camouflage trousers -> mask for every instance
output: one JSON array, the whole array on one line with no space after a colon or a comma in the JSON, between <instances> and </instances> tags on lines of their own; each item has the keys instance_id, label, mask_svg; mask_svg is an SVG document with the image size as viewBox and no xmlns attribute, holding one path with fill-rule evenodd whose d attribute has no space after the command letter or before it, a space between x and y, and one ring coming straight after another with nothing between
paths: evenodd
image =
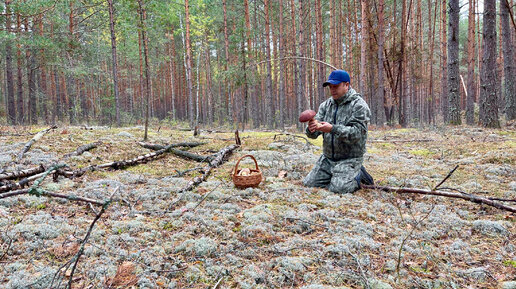
<instances>
[{"instance_id":1,"label":"camouflage trousers","mask_svg":"<svg viewBox=\"0 0 516 289\"><path fill-rule=\"evenodd\" d=\"M322 154L315 166L309 174L303 179L303 184L308 187L322 187L336 193L352 193L360 188L355 178L358 175L363 162L363 158L355 158L333 161Z\"/></svg>"}]
</instances>

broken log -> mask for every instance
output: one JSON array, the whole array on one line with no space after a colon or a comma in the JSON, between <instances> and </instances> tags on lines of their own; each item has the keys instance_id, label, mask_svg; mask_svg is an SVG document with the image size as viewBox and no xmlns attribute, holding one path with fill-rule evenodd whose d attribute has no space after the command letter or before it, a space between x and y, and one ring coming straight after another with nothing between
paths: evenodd
<instances>
[{"instance_id":1,"label":"broken log","mask_svg":"<svg viewBox=\"0 0 516 289\"><path fill-rule=\"evenodd\" d=\"M27 188L25 189L17 190L5 193L0 194L0 199L1 199L18 195L29 194L39 196L54 197L67 199L71 201L76 201L90 203L97 205L102 205L105 203L100 201L83 197L71 195L66 195L58 193L51 192L39 189L37 191L31 192L31 188Z\"/></svg>"},{"instance_id":2,"label":"broken log","mask_svg":"<svg viewBox=\"0 0 516 289\"><path fill-rule=\"evenodd\" d=\"M119 161L110 162L98 165L93 165L77 170L73 171L61 170L57 170L56 175L61 175L70 178L80 177L86 173L86 172L95 171L99 169L111 168L116 170L117 169L122 169L129 166L132 166L148 162L167 152L171 150L175 144L170 144L157 151L143 155L137 157L132 159Z\"/></svg>"},{"instance_id":3,"label":"broken log","mask_svg":"<svg viewBox=\"0 0 516 289\"><path fill-rule=\"evenodd\" d=\"M431 190L418 189L412 188L404 188L392 187L373 185L363 185L362 183L361 187L368 189L381 190L386 192L405 193L417 194L432 195L463 199L474 203L483 204L494 207L498 209L516 213L516 208L514 207L507 206L484 197L482 197L470 194L451 192Z\"/></svg>"},{"instance_id":4,"label":"broken log","mask_svg":"<svg viewBox=\"0 0 516 289\"><path fill-rule=\"evenodd\" d=\"M214 159L210 162L208 166L205 166L202 170L202 174L196 177L187 184L188 185L178 192L181 193L192 190L196 186L206 180L210 174L213 168L215 168L221 165L226 157L239 147L239 146L235 144L226 147L222 149L216 154Z\"/></svg>"},{"instance_id":5,"label":"broken log","mask_svg":"<svg viewBox=\"0 0 516 289\"><path fill-rule=\"evenodd\" d=\"M77 156L81 155L85 152L93 149L97 147L103 143L101 141L97 141L99 142L96 142L88 144L78 147L75 151L64 155L63 158L64 159L68 158L72 156Z\"/></svg>"},{"instance_id":6,"label":"broken log","mask_svg":"<svg viewBox=\"0 0 516 289\"><path fill-rule=\"evenodd\" d=\"M24 178L17 182L13 183L8 183L4 185L0 186L0 193L22 188L26 186L31 182L41 177L46 173L44 172L36 174Z\"/></svg>"},{"instance_id":7,"label":"broken log","mask_svg":"<svg viewBox=\"0 0 516 289\"><path fill-rule=\"evenodd\" d=\"M27 169L8 173L4 173L0 174L0 180L5 180L22 178L43 172L45 169L42 164L40 166Z\"/></svg>"},{"instance_id":8,"label":"broken log","mask_svg":"<svg viewBox=\"0 0 516 289\"><path fill-rule=\"evenodd\" d=\"M195 147L202 145L207 144L206 142L182 142L180 143L171 144L169 145L173 148L178 147L186 147L190 148ZM143 147L149 149L155 150L159 150L165 148L165 145L154 144L141 142L137 142Z\"/></svg>"},{"instance_id":9,"label":"broken log","mask_svg":"<svg viewBox=\"0 0 516 289\"><path fill-rule=\"evenodd\" d=\"M173 148L178 146L180 145L176 144L171 144L167 146L164 146L156 144L149 144L141 142L139 142L140 145L146 148L152 149L156 149L160 150L166 148L164 147L169 147L167 151L179 156L185 158L197 161L198 162L210 162L214 159L215 155L204 156ZM196 146L205 143L181 143L183 144L179 146L181 146L193 147L192 145Z\"/></svg>"},{"instance_id":10,"label":"broken log","mask_svg":"<svg viewBox=\"0 0 516 289\"><path fill-rule=\"evenodd\" d=\"M55 125L51 127L38 132L30 141L26 143L24 147L20 152L18 155L17 161L20 162L26 152L30 149L33 144L37 141L45 134L51 130L57 128Z\"/></svg>"}]
</instances>

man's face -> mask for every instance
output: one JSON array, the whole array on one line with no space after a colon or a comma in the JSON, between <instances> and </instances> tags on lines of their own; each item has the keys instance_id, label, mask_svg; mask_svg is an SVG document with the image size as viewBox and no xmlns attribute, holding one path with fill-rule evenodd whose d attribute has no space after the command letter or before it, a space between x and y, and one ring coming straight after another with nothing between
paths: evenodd
<instances>
[{"instance_id":1,"label":"man's face","mask_svg":"<svg viewBox=\"0 0 516 289\"><path fill-rule=\"evenodd\" d=\"M337 99L344 95L348 92L349 88L349 83L345 82L341 82L341 83L335 85L333 84L329 84L330 92L333 98L333 99Z\"/></svg>"}]
</instances>

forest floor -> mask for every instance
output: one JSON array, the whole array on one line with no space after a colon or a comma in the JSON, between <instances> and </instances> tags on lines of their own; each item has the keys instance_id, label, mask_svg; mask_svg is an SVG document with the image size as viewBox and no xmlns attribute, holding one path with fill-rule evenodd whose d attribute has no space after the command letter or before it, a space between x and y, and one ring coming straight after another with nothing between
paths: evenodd
<instances>
[{"instance_id":1,"label":"forest floor","mask_svg":"<svg viewBox=\"0 0 516 289\"><path fill-rule=\"evenodd\" d=\"M180 175L186 170L207 165L167 153L153 161L119 170L97 170L75 179L60 177L54 182L50 176L40 186L47 191L105 201L111 197L113 201L95 224L73 273L71 265L100 207L63 199L22 195L0 199L0 288L63 288L72 276L72 288L463 288L516 288L516 214L464 200L434 196L390 193L363 189L352 194L340 195L322 189L302 187L302 180L321 154L321 139L311 141L278 132L246 132L239 132L243 144L223 165L213 170L209 178L191 191L178 194L200 172L196 169ZM421 129L370 129L364 165L379 185L432 189L458 164L458 169L441 185L485 197L516 199L516 133L514 129L495 130L464 126ZM128 159L151 152L137 143L143 139L143 127L119 128L93 127L90 131L80 127L60 127L51 131L35 143L20 162L15 161L18 153L41 127L26 128L0 127L0 170L11 171L63 161L62 156L87 143L103 141L96 149L64 160L71 170L90 165ZM187 151L209 156L234 142L234 134L203 131L195 138L190 131L162 129L149 131L149 143L165 144L188 141L206 142ZM239 157L251 153L256 159L266 179L256 188L236 189L229 176ZM239 167L254 167L252 160L245 157ZM515 201L503 203L516 208Z\"/></svg>"}]
</instances>

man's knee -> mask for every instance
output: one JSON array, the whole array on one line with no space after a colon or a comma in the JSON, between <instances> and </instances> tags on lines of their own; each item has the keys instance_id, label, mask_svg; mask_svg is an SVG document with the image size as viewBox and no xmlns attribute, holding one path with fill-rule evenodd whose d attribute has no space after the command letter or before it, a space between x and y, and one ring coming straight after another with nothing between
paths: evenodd
<instances>
[{"instance_id":1,"label":"man's knee","mask_svg":"<svg viewBox=\"0 0 516 289\"><path fill-rule=\"evenodd\" d=\"M317 174L309 173L303 180L303 185L307 187L326 187L328 184L329 182L330 181L324 178L316 178Z\"/></svg>"},{"instance_id":2,"label":"man's knee","mask_svg":"<svg viewBox=\"0 0 516 289\"><path fill-rule=\"evenodd\" d=\"M333 178L328 188L331 191L337 193L345 194L352 193L358 190L359 188L358 183L353 179L344 181L340 180L335 180Z\"/></svg>"}]
</instances>

